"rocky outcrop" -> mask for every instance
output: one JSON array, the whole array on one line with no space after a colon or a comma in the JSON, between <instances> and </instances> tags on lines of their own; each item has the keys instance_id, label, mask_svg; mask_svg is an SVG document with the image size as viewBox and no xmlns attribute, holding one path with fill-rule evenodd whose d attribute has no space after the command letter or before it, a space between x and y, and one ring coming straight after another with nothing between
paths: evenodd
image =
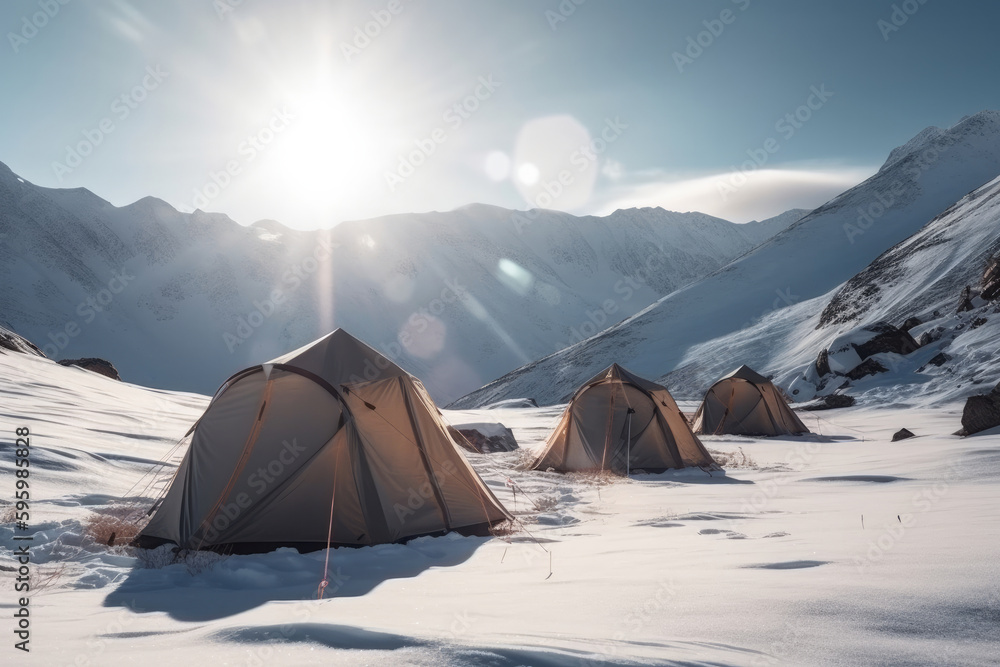
<instances>
[{"instance_id":1,"label":"rocky outcrop","mask_svg":"<svg viewBox=\"0 0 1000 667\"><path fill-rule=\"evenodd\" d=\"M900 429L900 430L893 434L891 442L896 442L902 440L911 438L916 437L914 433L905 428Z\"/></svg>"},{"instance_id":2,"label":"rocky outcrop","mask_svg":"<svg viewBox=\"0 0 1000 667\"><path fill-rule=\"evenodd\" d=\"M59 364L65 366L75 366L91 372L99 374L115 380L121 381L121 378L116 368L109 361L99 358L83 358L79 359L58 360Z\"/></svg>"},{"instance_id":3,"label":"rocky outcrop","mask_svg":"<svg viewBox=\"0 0 1000 667\"><path fill-rule=\"evenodd\" d=\"M975 395L968 398L962 414L962 429L956 434L961 435L970 435L996 427L1000 426L1000 382L989 394Z\"/></svg>"},{"instance_id":4,"label":"rocky outcrop","mask_svg":"<svg viewBox=\"0 0 1000 667\"><path fill-rule=\"evenodd\" d=\"M960 313L970 311L974 309L974 306L971 299L972 299L971 286L966 285L963 290L960 296L959 304L955 313Z\"/></svg>"},{"instance_id":5,"label":"rocky outcrop","mask_svg":"<svg viewBox=\"0 0 1000 667\"><path fill-rule=\"evenodd\" d=\"M858 380L866 376L888 371L889 370L876 360L868 358L845 375L852 380Z\"/></svg>"},{"instance_id":6,"label":"rocky outcrop","mask_svg":"<svg viewBox=\"0 0 1000 667\"><path fill-rule=\"evenodd\" d=\"M920 336L917 342L920 347L923 347L940 339L944 334L944 328L939 326L923 332Z\"/></svg>"},{"instance_id":7,"label":"rocky outcrop","mask_svg":"<svg viewBox=\"0 0 1000 667\"><path fill-rule=\"evenodd\" d=\"M521 398L507 399L483 406L482 409L497 409L520 408L535 408L539 407L534 398L527 397L529 398Z\"/></svg>"},{"instance_id":8,"label":"rocky outcrop","mask_svg":"<svg viewBox=\"0 0 1000 667\"><path fill-rule=\"evenodd\" d=\"M870 359L873 355L887 353L906 355L918 349L921 345L905 330L884 322L876 322L850 331L835 339L827 349L821 350L815 363L817 374L822 377L832 373L836 375L843 375L856 380L862 377L887 370L882 364ZM912 318L903 324L911 324L917 318Z\"/></svg>"},{"instance_id":9,"label":"rocky outcrop","mask_svg":"<svg viewBox=\"0 0 1000 667\"><path fill-rule=\"evenodd\" d=\"M849 407L855 405L855 397L844 394L832 394L824 396L804 404L795 407L800 410L815 411Z\"/></svg>"},{"instance_id":10,"label":"rocky outcrop","mask_svg":"<svg viewBox=\"0 0 1000 667\"><path fill-rule=\"evenodd\" d=\"M15 333L0 326L0 350L7 350L19 353L29 354L44 357L44 353L35 345L30 341Z\"/></svg>"},{"instance_id":11,"label":"rocky outcrop","mask_svg":"<svg viewBox=\"0 0 1000 667\"><path fill-rule=\"evenodd\" d=\"M854 346L859 356L864 360L876 354L890 352L903 355L909 354L920 347L916 340L905 330L897 328L887 323L877 323L866 327L869 331L878 332L876 336L863 343Z\"/></svg>"},{"instance_id":12,"label":"rocky outcrop","mask_svg":"<svg viewBox=\"0 0 1000 667\"><path fill-rule=\"evenodd\" d=\"M518 449L518 445L511 430L500 423L482 423L480 424L468 424L455 426L457 430L470 445L479 453L488 454L498 452L506 452Z\"/></svg>"},{"instance_id":13,"label":"rocky outcrop","mask_svg":"<svg viewBox=\"0 0 1000 667\"><path fill-rule=\"evenodd\" d=\"M1000 252L988 262L982 279L980 296L987 301L991 301L1000 299Z\"/></svg>"},{"instance_id":14,"label":"rocky outcrop","mask_svg":"<svg viewBox=\"0 0 1000 667\"><path fill-rule=\"evenodd\" d=\"M950 359L949 355L942 352L936 355L932 358L924 365L919 368L916 372L922 372L928 368L928 366L934 366L939 367L944 365Z\"/></svg>"},{"instance_id":15,"label":"rocky outcrop","mask_svg":"<svg viewBox=\"0 0 1000 667\"><path fill-rule=\"evenodd\" d=\"M922 324L921 318L916 317L910 317L906 319L900 327L900 329L907 332L911 329Z\"/></svg>"},{"instance_id":16,"label":"rocky outcrop","mask_svg":"<svg viewBox=\"0 0 1000 667\"><path fill-rule=\"evenodd\" d=\"M825 348L820 350L815 363L817 372L820 377L830 374L832 372L829 365L828 350Z\"/></svg>"}]
</instances>

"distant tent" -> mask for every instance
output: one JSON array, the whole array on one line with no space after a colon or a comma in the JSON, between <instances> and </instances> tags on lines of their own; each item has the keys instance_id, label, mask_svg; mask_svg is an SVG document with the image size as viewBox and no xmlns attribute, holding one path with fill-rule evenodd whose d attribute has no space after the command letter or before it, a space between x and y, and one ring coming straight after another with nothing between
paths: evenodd
<instances>
[{"instance_id":1,"label":"distant tent","mask_svg":"<svg viewBox=\"0 0 1000 667\"><path fill-rule=\"evenodd\" d=\"M689 466L713 466L715 462L692 431L666 388L639 377L614 364L590 380L576 392L555 429L548 439L543 452L532 465L533 469L545 470L551 468L559 472L608 470L622 474L639 469L650 472L661 472L667 469Z\"/></svg>"},{"instance_id":2,"label":"distant tent","mask_svg":"<svg viewBox=\"0 0 1000 667\"><path fill-rule=\"evenodd\" d=\"M142 547L171 542L186 548L250 552L290 546L306 550L332 546L382 544L454 530L466 534L485 534L493 524L512 518L453 444L448 428L421 383L379 353L340 329L312 343L267 363L244 370L226 381L187 436L191 443L163 499L137 541Z\"/></svg>"},{"instance_id":3,"label":"distant tent","mask_svg":"<svg viewBox=\"0 0 1000 667\"><path fill-rule=\"evenodd\" d=\"M694 426L695 432L701 434L724 434L769 436L808 433L808 429L789 407L780 390L766 378L744 365L718 381L709 389L695 417Z\"/></svg>"}]
</instances>

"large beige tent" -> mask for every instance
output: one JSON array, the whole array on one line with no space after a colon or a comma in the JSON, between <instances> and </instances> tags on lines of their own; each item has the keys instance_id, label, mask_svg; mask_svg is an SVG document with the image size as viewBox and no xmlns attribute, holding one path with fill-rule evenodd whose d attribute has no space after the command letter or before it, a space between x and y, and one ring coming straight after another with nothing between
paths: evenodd
<instances>
[{"instance_id":1,"label":"large beige tent","mask_svg":"<svg viewBox=\"0 0 1000 667\"><path fill-rule=\"evenodd\" d=\"M709 389L695 417L694 428L698 434L728 434L774 436L779 435L809 433L808 429L790 408L779 390L766 378L744 365L718 381Z\"/></svg>"},{"instance_id":2,"label":"large beige tent","mask_svg":"<svg viewBox=\"0 0 1000 667\"><path fill-rule=\"evenodd\" d=\"M387 543L453 530L467 534L478 534L511 517L456 448L444 422L421 383L379 353L340 329L300 349L232 376L220 389L187 437L191 443L167 491L137 543L146 547L169 542L185 547L245 552L291 546L303 549Z\"/></svg>"},{"instance_id":3,"label":"large beige tent","mask_svg":"<svg viewBox=\"0 0 1000 667\"><path fill-rule=\"evenodd\" d=\"M692 431L666 388L634 375L615 363L590 380L576 392L546 444L544 450L531 467L540 470L554 469L561 472L606 470L626 474L634 470L653 472L688 466L713 466L715 462Z\"/></svg>"}]
</instances>

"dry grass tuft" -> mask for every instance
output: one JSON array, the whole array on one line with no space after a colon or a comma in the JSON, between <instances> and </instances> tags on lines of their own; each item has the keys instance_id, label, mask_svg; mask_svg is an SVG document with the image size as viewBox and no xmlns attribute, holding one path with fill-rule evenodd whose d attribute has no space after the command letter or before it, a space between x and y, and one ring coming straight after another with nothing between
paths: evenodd
<instances>
[{"instance_id":1,"label":"dry grass tuft","mask_svg":"<svg viewBox=\"0 0 1000 667\"><path fill-rule=\"evenodd\" d=\"M16 519L16 509L14 505L10 505L0 509L0 524L13 524Z\"/></svg>"},{"instance_id":2,"label":"dry grass tuft","mask_svg":"<svg viewBox=\"0 0 1000 667\"><path fill-rule=\"evenodd\" d=\"M566 473L573 482L579 482L594 486L602 487L618 483L628 479L622 474L607 469L582 472Z\"/></svg>"},{"instance_id":3,"label":"dry grass tuft","mask_svg":"<svg viewBox=\"0 0 1000 667\"><path fill-rule=\"evenodd\" d=\"M740 468L751 469L755 469L759 467L755 460L746 454L740 446L737 452L725 452L710 450L708 451L714 459L721 467L735 469Z\"/></svg>"},{"instance_id":4,"label":"dry grass tuft","mask_svg":"<svg viewBox=\"0 0 1000 667\"><path fill-rule=\"evenodd\" d=\"M130 503L110 506L96 510L87 519L83 525L84 534L98 544L102 544L111 547L129 545L139 534L148 521L145 511L146 507Z\"/></svg>"},{"instance_id":5,"label":"dry grass tuft","mask_svg":"<svg viewBox=\"0 0 1000 667\"><path fill-rule=\"evenodd\" d=\"M512 466L514 470L522 471L526 471L530 469L536 458L536 454L530 449L521 448L515 451L515 461Z\"/></svg>"},{"instance_id":6,"label":"dry grass tuft","mask_svg":"<svg viewBox=\"0 0 1000 667\"><path fill-rule=\"evenodd\" d=\"M54 589L67 573L69 566L65 563L58 563L51 566L41 566L37 567L31 584L31 590L36 593L49 589Z\"/></svg>"}]
</instances>

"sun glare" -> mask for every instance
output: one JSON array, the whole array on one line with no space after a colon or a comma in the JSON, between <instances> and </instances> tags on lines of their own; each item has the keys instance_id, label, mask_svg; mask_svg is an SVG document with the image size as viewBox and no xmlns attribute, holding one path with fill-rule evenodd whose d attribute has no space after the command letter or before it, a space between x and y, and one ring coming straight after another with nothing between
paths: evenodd
<instances>
[{"instance_id":1,"label":"sun glare","mask_svg":"<svg viewBox=\"0 0 1000 667\"><path fill-rule=\"evenodd\" d=\"M385 144L361 101L348 95L337 95L327 91L293 99L288 106L293 118L289 130L276 144L274 159L269 161L286 192L299 199L303 205L313 205L319 212L329 207L333 199L356 195L379 183L381 152Z\"/></svg>"}]
</instances>

